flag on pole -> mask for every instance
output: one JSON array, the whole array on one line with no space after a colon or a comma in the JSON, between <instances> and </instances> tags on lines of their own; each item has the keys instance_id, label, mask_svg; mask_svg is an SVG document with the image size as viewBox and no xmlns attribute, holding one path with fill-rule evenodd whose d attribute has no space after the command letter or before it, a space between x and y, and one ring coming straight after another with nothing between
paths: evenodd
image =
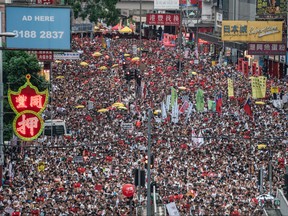
<instances>
[{"instance_id":1,"label":"flag on pole","mask_svg":"<svg viewBox=\"0 0 288 216\"><path fill-rule=\"evenodd\" d=\"M202 89L198 89L196 95L196 108L198 112L203 112L204 110L204 98L203 91Z\"/></svg>"},{"instance_id":2,"label":"flag on pole","mask_svg":"<svg viewBox=\"0 0 288 216\"><path fill-rule=\"evenodd\" d=\"M162 101L161 106L161 111L162 119L166 119L167 117L166 107L164 101Z\"/></svg>"},{"instance_id":3,"label":"flag on pole","mask_svg":"<svg viewBox=\"0 0 288 216\"><path fill-rule=\"evenodd\" d=\"M189 107L189 102L187 101L185 101L181 107L179 111L180 113L184 113Z\"/></svg>"},{"instance_id":4,"label":"flag on pole","mask_svg":"<svg viewBox=\"0 0 288 216\"><path fill-rule=\"evenodd\" d=\"M220 115L222 111L222 93L221 92L217 95L216 102L216 110Z\"/></svg>"},{"instance_id":5,"label":"flag on pole","mask_svg":"<svg viewBox=\"0 0 288 216\"><path fill-rule=\"evenodd\" d=\"M228 83L228 97L234 97L234 93L233 80L230 78L227 79Z\"/></svg>"},{"instance_id":6,"label":"flag on pole","mask_svg":"<svg viewBox=\"0 0 288 216\"><path fill-rule=\"evenodd\" d=\"M252 112L251 103L251 99L249 95L243 107L244 110L246 114L250 116L251 118L253 114Z\"/></svg>"},{"instance_id":7,"label":"flag on pole","mask_svg":"<svg viewBox=\"0 0 288 216\"><path fill-rule=\"evenodd\" d=\"M173 87L171 87L171 106L174 107L175 103L177 100L177 92L175 88Z\"/></svg>"},{"instance_id":8,"label":"flag on pole","mask_svg":"<svg viewBox=\"0 0 288 216\"><path fill-rule=\"evenodd\" d=\"M210 110L214 112L216 111L216 102L214 100L210 100L209 98L208 103L208 110Z\"/></svg>"}]
</instances>

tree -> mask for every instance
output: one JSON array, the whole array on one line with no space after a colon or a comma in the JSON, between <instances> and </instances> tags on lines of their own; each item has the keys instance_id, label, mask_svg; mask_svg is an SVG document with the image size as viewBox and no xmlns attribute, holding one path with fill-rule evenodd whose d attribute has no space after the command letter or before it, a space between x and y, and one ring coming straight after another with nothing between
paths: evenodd
<instances>
[{"instance_id":1,"label":"tree","mask_svg":"<svg viewBox=\"0 0 288 216\"><path fill-rule=\"evenodd\" d=\"M4 94L4 107L3 105L4 113L4 117L3 121L4 125L4 140L10 140L13 134L12 129L12 123L15 116L9 104L6 96L8 95L8 88L10 88L14 91L17 91L26 81L25 75L29 73L31 76L30 80L32 84L38 87L39 91L43 91L43 90L48 88L48 84L43 77L38 74L41 68L37 59L35 55L31 55L24 51L19 51L3 50L3 72Z\"/></svg>"},{"instance_id":2,"label":"tree","mask_svg":"<svg viewBox=\"0 0 288 216\"><path fill-rule=\"evenodd\" d=\"M87 18L92 22L96 23L101 19L108 25L114 25L118 23L119 21L120 11L116 8L116 4L119 0L85 0L87 1L79 0L65 0L65 5L69 5L73 7L74 17L75 19L79 17L83 19Z\"/></svg>"}]
</instances>

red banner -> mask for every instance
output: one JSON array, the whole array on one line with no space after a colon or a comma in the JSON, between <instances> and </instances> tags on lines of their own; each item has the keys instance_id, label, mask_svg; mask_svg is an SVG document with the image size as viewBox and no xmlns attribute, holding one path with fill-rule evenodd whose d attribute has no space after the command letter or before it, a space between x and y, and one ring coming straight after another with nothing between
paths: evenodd
<instances>
[{"instance_id":1,"label":"red banner","mask_svg":"<svg viewBox=\"0 0 288 216\"><path fill-rule=\"evenodd\" d=\"M242 72L243 68L242 66L243 58L239 58L238 61L238 71Z\"/></svg>"},{"instance_id":2,"label":"red banner","mask_svg":"<svg viewBox=\"0 0 288 216\"><path fill-rule=\"evenodd\" d=\"M242 67L244 75L247 77L248 77L249 73L249 68L248 61L243 61L242 63Z\"/></svg>"},{"instance_id":3,"label":"red banner","mask_svg":"<svg viewBox=\"0 0 288 216\"><path fill-rule=\"evenodd\" d=\"M37 57L39 61L53 61L53 51L37 51Z\"/></svg>"},{"instance_id":4,"label":"red banner","mask_svg":"<svg viewBox=\"0 0 288 216\"><path fill-rule=\"evenodd\" d=\"M146 17L146 24L149 25L156 25L173 26L180 26L180 14L147 14Z\"/></svg>"}]
</instances>

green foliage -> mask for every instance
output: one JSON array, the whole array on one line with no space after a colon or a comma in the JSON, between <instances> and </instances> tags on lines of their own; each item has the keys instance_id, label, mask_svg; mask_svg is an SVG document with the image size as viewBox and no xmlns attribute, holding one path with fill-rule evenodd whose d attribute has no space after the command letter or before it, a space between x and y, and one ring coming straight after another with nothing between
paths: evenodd
<instances>
[{"instance_id":1,"label":"green foliage","mask_svg":"<svg viewBox=\"0 0 288 216\"><path fill-rule=\"evenodd\" d=\"M3 50L3 72L4 94L4 107L3 105L4 113L4 140L10 140L12 136L12 123L15 115L9 105L7 97L8 93L8 88L10 88L14 91L17 91L26 81L25 75L29 73L31 76L30 82L34 85L38 87L39 91L43 91L43 90L48 88L48 84L43 77L38 75L41 68L37 59L35 55L31 55L24 51L17 51Z\"/></svg>"},{"instance_id":2,"label":"green foliage","mask_svg":"<svg viewBox=\"0 0 288 216\"><path fill-rule=\"evenodd\" d=\"M119 21L120 12L116 7L117 0L85 0L87 1L79 0L72 1L70 0L66 0L65 3L67 5L73 6L72 7L74 14L74 18L78 18L79 17L83 19L87 18L92 22L97 23L100 19L104 21L107 25L114 25L118 23Z\"/></svg>"}]
</instances>

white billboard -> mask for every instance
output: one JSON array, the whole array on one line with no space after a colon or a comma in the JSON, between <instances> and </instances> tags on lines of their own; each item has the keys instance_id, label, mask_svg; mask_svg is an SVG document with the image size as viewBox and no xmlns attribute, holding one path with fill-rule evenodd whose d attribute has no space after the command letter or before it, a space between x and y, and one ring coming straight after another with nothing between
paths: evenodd
<instances>
[{"instance_id":1,"label":"white billboard","mask_svg":"<svg viewBox=\"0 0 288 216\"><path fill-rule=\"evenodd\" d=\"M179 10L179 0L154 0L154 10Z\"/></svg>"}]
</instances>

